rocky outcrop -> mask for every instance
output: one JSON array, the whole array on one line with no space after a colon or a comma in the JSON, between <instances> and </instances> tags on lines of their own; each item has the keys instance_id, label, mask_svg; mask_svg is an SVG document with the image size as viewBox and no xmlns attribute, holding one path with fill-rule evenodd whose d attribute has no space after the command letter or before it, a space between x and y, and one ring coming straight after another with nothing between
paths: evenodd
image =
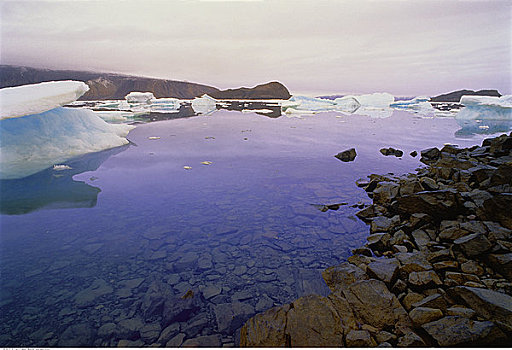
<instances>
[{"instance_id":1,"label":"rocky outcrop","mask_svg":"<svg viewBox=\"0 0 512 350\"><path fill-rule=\"evenodd\" d=\"M73 80L82 81L88 84L90 90L82 96L79 100L123 99L128 94L133 91L150 92L157 98L163 98L167 97L185 99L192 99L207 94L218 99L289 99L291 95L285 86L277 82L272 82L260 85L253 88L244 88L224 90L220 90L214 87L205 85L180 81L133 76L109 73L77 71L69 70L54 70L4 65L0 65L0 88L31 84L47 81Z\"/></svg>"},{"instance_id":2,"label":"rocky outcrop","mask_svg":"<svg viewBox=\"0 0 512 350\"><path fill-rule=\"evenodd\" d=\"M406 176L371 175L368 181L358 181L358 185L365 188L374 203L358 212L358 216L371 226L366 246L354 250L348 261L324 270L323 277L332 293L326 298L312 295L252 317L241 329L241 346L352 346L356 347L381 346L415 347L428 346L505 346L512 342L512 277L510 272L512 251L512 231L510 225L510 207L496 200L510 195L512 183L512 134L485 140L482 146L463 149L448 146L421 151L422 161L429 166Z\"/></svg>"},{"instance_id":3,"label":"rocky outcrop","mask_svg":"<svg viewBox=\"0 0 512 350\"><path fill-rule=\"evenodd\" d=\"M213 92L209 95L217 99L238 99L242 100L251 99L289 99L291 95L286 87L282 84L278 82L271 82L259 85L252 88L244 88L246 87Z\"/></svg>"},{"instance_id":4,"label":"rocky outcrop","mask_svg":"<svg viewBox=\"0 0 512 350\"><path fill-rule=\"evenodd\" d=\"M502 95L496 90L481 90L477 91L469 90L460 90L440 95L433 97L431 97L430 102L454 102L459 103L461 96L467 95L490 96L500 97Z\"/></svg>"}]
</instances>

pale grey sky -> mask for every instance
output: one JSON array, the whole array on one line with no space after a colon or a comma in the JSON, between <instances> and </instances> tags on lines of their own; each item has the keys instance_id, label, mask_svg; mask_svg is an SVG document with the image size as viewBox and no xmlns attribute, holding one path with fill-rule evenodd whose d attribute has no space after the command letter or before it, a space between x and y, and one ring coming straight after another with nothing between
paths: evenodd
<instances>
[{"instance_id":1,"label":"pale grey sky","mask_svg":"<svg viewBox=\"0 0 512 350\"><path fill-rule=\"evenodd\" d=\"M497 88L503 93L512 93L512 2L488 0L476 1L379 0L337 1L293 1L275 0L253 1L201 1L197 0L155 1L1 1L0 15L1 63L61 69L99 70L204 83L222 88L249 86L272 80L282 81L293 93L358 93L386 91L399 95L432 95L462 88L478 89Z\"/></svg>"}]
</instances>

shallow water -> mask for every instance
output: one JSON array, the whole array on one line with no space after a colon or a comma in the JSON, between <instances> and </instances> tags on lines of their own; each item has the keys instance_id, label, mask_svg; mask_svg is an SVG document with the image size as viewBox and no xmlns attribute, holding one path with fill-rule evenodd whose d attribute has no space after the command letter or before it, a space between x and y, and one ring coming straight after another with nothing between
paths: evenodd
<instances>
[{"instance_id":1,"label":"shallow water","mask_svg":"<svg viewBox=\"0 0 512 350\"><path fill-rule=\"evenodd\" d=\"M139 329L145 324L169 325L161 319L162 310L147 311L144 302L156 284L178 299L191 289L200 296L199 310L171 324L188 339L200 335L221 334L223 345L233 345L234 330L255 313L310 293L328 294L328 290L321 278L321 270L346 260L352 249L363 245L369 228L354 216L358 209L350 206L360 202L371 202L364 191L355 185L355 180L373 173L406 173L421 165L418 158L408 156L411 151L451 143L464 147L480 143L484 135L464 132L453 118L422 119L406 112L395 111L390 119L373 119L365 116L325 113L299 118L270 118L252 113L218 111L211 115L141 124L129 134L130 146L86 156L66 163L73 169L58 171L50 169L25 179L1 182L2 202L0 256L1 271L0 300L0 344L4 346L48 346L65 345L65 337L83 340L76 345L115 346L120 338L138 339L140 332L116 337L96 334L101 325L136 319ZM343 163L332 156L351 147L357 148L355 162ZM405 151L402 158L382 156L378 149L391 146ZM80 339L67 328L78 323L90 333ZM314 204L348 203L337 210L320 211ZM147 345L157 340L150 336L144 338ZM239 318L225 319L231 313Z\"/></svg>"}]
</instances>

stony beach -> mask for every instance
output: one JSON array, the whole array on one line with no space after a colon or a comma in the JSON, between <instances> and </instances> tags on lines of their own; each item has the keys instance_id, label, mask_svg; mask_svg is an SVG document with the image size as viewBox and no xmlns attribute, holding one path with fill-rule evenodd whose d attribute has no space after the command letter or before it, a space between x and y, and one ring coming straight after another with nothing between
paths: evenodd
<instances>
[{"instance_id":1,"label":"stony beach","mask_svg":"<svg viewBox=\"0 0 512 350\"><path fill-rule=\"evenodd\" d=\"M282 306L272 308L249 319L240 330L240 346L251 347L343 347L396 346L401 347L450 346L510 346L512 339L512 134L484 140L481 146L461 149L453 145L422 150L421 160L427 167L417 169L416 173L399 176L391 175L370 175L368 180L359 180L356 185L365 189L373 203L359 211L357 216L370 225L370 233L364 246L354 250L348 261L326 269L322 276L332 292L327 297L311 294Z\"/></svg>"}]
</instances>

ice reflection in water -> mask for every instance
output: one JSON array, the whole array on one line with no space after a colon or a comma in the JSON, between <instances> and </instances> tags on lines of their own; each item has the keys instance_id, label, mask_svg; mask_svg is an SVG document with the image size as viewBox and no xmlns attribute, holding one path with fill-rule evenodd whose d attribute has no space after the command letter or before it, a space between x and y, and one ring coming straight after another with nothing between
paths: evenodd
<instances>
[{"instance_id":1,"label":"ice reflection in water","mask_svg":"<svg viewBox=\"0 0 512 350\"><path fill-rule=\"evenodd\" d=\"M355 187L354 180L372 173L407 172L419 166L418 160L407 155L411 151L450 142L465 146L480 142L481 136L464 139L453 138L458 126L454 119L421 119L400 111L386 119L373 119L358 115L340 117L337 113L318 114L309 118L269 118L253 114L219 111L211 116L179 119L141 125L130 133L129 139L137 145L109 158L98 169L87 167L73 179L101 189L95 207L40 210L21 215L1 215L0 345L9 346L116 346L121 339L125 345L172 344L202 335L211 335L210 345L233 344L234 331L254 313L310 293L328 293L320 274L322 269L345 260L352 249L364 243L368 228L353 216L357 209L349 206L362 200L368 202L365 192ZM358 155L353 163L342 163L332 156L350 147L356 147ZM378 149L390 146L402 149L406 155L402 159L381 156ZM347 202L337 210L321 211L310 204L329 204Z\"/></svg>"}]
</instances>

